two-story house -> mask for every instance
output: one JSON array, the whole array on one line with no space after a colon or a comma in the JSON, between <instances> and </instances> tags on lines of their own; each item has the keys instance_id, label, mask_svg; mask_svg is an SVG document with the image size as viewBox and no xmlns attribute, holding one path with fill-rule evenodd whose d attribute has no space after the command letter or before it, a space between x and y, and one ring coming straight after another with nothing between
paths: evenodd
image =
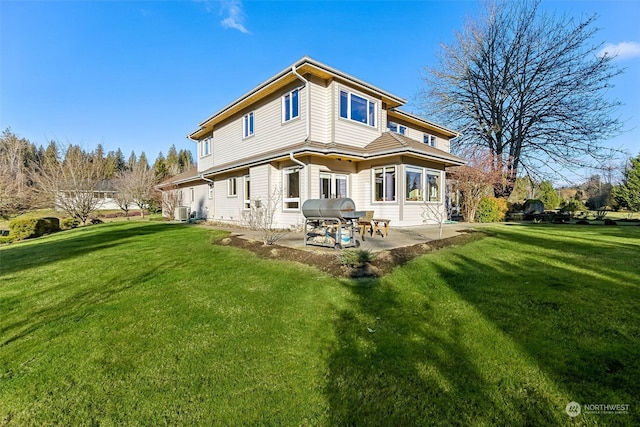
<instances>
[{"instance_id":1,"label":"two-story house","mask_svg":"<svg viewBox=\"0 0 640 427\"><path fill-rule=\"evenodd\" d=\"M279 192L279 205L274 220L274 226L286 228L304 223L301 207L306 199L348 197L353 199L358 210L373 210L376 217L389 218L392 227L425 224L425 203L444 210L445 167L465 164L463 159L449 153L450 140L458 135L456 131L400 110L406 100L310 58L304 57L203 121L189 136L197 145L197 169L179 176L164 185L180 189L182 205L188 206L192 216L220 221L238 222L253 200L267 201L274 191Z\"/></svg>"}]
</instances>

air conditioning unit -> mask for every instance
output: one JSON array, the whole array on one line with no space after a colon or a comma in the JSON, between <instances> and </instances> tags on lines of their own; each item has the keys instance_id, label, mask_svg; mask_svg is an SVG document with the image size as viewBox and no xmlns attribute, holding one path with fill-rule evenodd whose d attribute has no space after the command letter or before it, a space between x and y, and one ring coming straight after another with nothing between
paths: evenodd
<instances>
[{"instance_id":1,"label":"air conditioning unit","mask_svg":"<svg viewBox=\"0 0 640 427\"><path fill-rule=\"evenodd\" d=\"M189 210L187 206L180 206L176 208L175 209L174 216L176 221L188 221L189 217Z\"/></svg>"}]
</instances>

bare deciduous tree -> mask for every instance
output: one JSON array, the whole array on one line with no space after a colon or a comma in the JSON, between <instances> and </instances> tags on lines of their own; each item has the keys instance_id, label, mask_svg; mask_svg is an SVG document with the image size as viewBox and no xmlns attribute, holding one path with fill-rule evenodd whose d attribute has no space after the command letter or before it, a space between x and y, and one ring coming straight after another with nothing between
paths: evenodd
<instances>
[{"instance_id":1,"label":"bare deciduous tree","mask_svg":"<svg viewBox=\"0 0 640 427\"><path fill-rule=\"evenodd\" d=\"M621 122L612 114L621 103L606 98L606 91L612 86L611 79L622 72L612 64L612 54L600 54L602 45L591 43L598 29L594 27L595 15L581 20L546 13L539 8L540 0L504 1L488 1L481 17L467 23L462 32L456 34L456 42L443 46L439 65L426 71L425 107L429 113L451 123L463 132L462 136L453 141L454 149L464 155L464 147L482 147L491 153L493 170L500 171L505 179L494 188L496 196L508 196L521 168L532 176L547 170L555 172L580 167L610 158L613 152L602 143L621 130Z\"/></svg>"},{"instance_id":2,"label":"bare deciduous tree","mask_svg":"<svg viewBox=\"0 0 640 427\"><path fill-rule=\"evenodd\" d=\"M29 143L26 139L17 137L10 129L6 129L0 137L0 217L8 219L11 215L17 215L24 212L30 208L32 204L32 189L29 185L28 176L28 170L25 164L25 154L28 149Z\"/></svg>"},{"instance_id":3,"label":"bare deciduous tree","mask_svg":"<svg viewBox=\"0 0 640 427\"><path fill-rule=\"evenodd\" d=\"M262 240L264 245L271 245L284 236L285 232L274 227L274 218L282 200L282 187L276 186L264 202L258 198L250 201L249 210L242 213L242 224L252 229L258 231Z\"/></svg>"},{"instance_id":4,"label":"bare deciduous tree","mask_svg":"<svg viewBox=\"0 0 640 427\"><path fill-rule=\"evenodd\" d=\"M175 220L175 209L179 206L180 200L180 191L176 184L173 184L162 187L162 208L163 214L171 220Z\"/></svg>"},{"instance_id":5,"label":"bare deciduous tree","mask_svg":"<svg viewBox=\"0 0 640 427\"><path fill-rule=\"evenodd\" d=\"M145 159L133 165L131 170L127 170L119 172L114 183L116 190L116 200L122 209L125 210L123 206L130 206L134 204L138 206L141 212L142 218L144 218L144 210L148 207L153 195L155 180L155 171L149 168Z\"/></svg>"},{"instance_id":6,"label":"bare deciduous tree","mask_svg":"<svg viewBox=\"0 0 640 427\"><path fill-rule=\"evenodd\" d=\"M113 186L115 191L114 196L114 200L121 210L125 211L125 216L128 217L128 212L132 207L134 203L129 186L130 186L130 171L118 171L113 179Z\"/></svg>"},{"instance_id":7,"label":"bare deciduous tree","mask_svg":"<svg viewBox=\"0 0 640 427\"><path fill-rule=\"evenodd\" d=\"M91 213L98 209L102 202L99 193L100 186L106 177L106 162L102 159L94 158L86 153L78 146L70 145L67 150L63 162L47 162L42 165L34 165L33 178L37 185L38 191L44 200L85 224Z\"/></svg>"},{"instance_id":8,"label":"bare deciduous tree","mask_svg":"<svg viewBox=\"0 0 640 427\"><path fill-rule=\"evenodd\" d=\"M467 165L459 166L449 169L451 176L452 186L461 193L461 199L460 203L461 211L464 220L468 222L474 222L475 218L475 214L481 199L489 194L496 183L501 181L500 171L496 171L493 167L493 158L489 155L477 156L470 159Z\"/></svg>"},{"instance_id":9,"label":"bare deciduous tree","mask_svg":"<svg viewBox=\"0 0 640 427\"><path fill-rule=\"evenodd\" d=\"M444 201L437 203L429 202L425 201L422 206L422 211L421 215L423 218L423 222L427 223L431 221L435 222L438 226L439 230L439 239L442 239L443 231L443 227L449 218L451 213L449 208L448 210Z\"/></svg>"}]
</instances>

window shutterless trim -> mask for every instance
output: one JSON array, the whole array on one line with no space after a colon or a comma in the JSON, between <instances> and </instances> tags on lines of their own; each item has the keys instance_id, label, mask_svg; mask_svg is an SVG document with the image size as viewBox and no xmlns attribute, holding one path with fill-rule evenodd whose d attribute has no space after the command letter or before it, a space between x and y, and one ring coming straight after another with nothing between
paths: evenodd
<instances>
[{"instance_id":1,"label":"window shutterless trim","mask_svg":"<svg viewBox=\"0 0 640 427\"><path fill-rule=\"evenodd\" d=\"M377 102L366 97L344 89L340 89L339 94L339 117L358 123L365 124L376 129L378 116ZM364 111L360 111L360 114L364 114L363 119L354 118L354 111L359 111L354 108L354 99L356 103L364 104Z\"/></svg>"},{"instance_id":2,"label":"window shutterless trim","mask_svg":"<svg viewBox=\"0 0 640 427\"><path fill-rule=\"evenodd\" d=\"M243 116L242 122L243 126L243 139L249 138L250 137L254 135L255 131L255 115L253 111Z\"/></svg>"},{"instance_id":3,"label":"window shutterless trim","mask_svg":"<svg viewBox=\"0 0 640 427\"><path fill-rule=\"evenodd\" d=\"M300 117L300 91L298 87L282 97L282 123L286 123Z\"/></svg>"}]
</instances>

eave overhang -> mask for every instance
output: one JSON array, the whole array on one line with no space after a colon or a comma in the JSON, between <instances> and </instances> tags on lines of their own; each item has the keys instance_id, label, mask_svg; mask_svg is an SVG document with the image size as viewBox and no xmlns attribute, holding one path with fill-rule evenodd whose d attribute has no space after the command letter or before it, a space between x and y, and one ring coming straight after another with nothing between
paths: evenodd
<instances>
[{"instance_id":1,"label":"eave overhang","mask_svg":"<svg viewBox=\"0 0 640 427\"><path fill-rule=\"evenodd\" d=\"M326 80L333 79L340 82L345 82L364 92L380 98L390 109L406 104L406 100L329 66L305 56L291 66L283 70L234 101L200 123L198 129L189 134L188 138L194 140L200 139L213 130L215 125L251 106L258 101L276 92L298 79L291 69L295 69L299 75L314 76Z\"/></svg>"}]
</instances>

